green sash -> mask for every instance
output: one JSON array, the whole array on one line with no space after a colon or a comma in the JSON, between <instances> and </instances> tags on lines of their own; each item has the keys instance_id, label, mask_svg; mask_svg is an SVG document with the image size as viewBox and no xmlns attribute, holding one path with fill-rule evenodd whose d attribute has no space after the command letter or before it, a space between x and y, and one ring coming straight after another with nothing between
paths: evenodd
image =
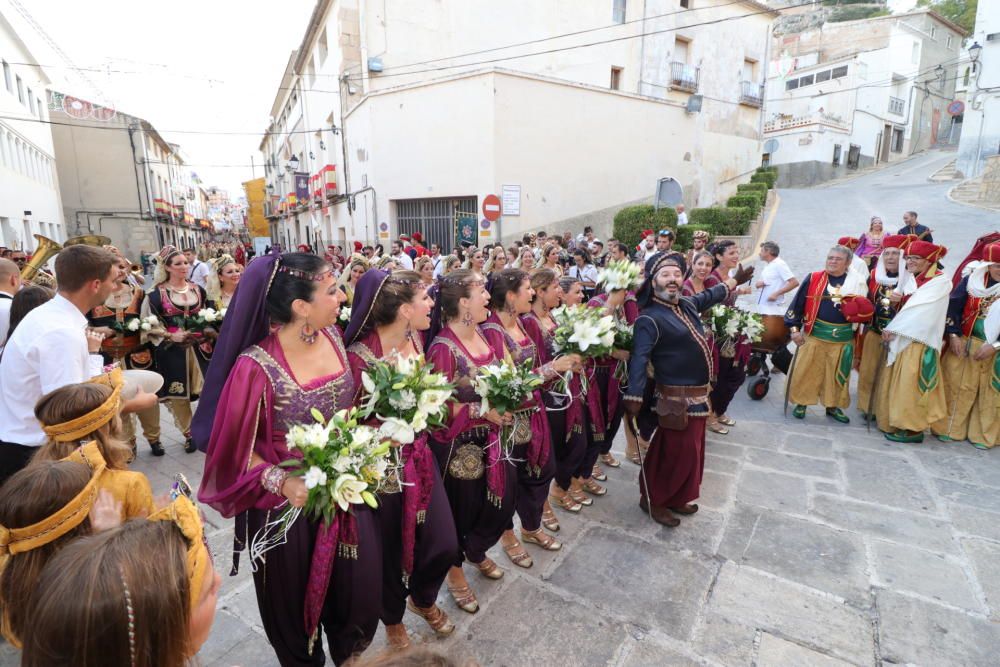
<instances>
[{"instance_id":1,"label":"green sash","mask_svg":"<svg viewBox=\"0 0 1000 667\"><path fill-rule=\"evenodd\" d=\"M838 343L846 343L853 340L854 333L852 324L848 323L835 324L816 319L810 335L827 342Z\"/></svg>"},{"instance_id":2,"label":"green sash","mask_svg":"<svg viewBox=\"0 0 1000 667\"><path fill-rule=\"evenodd\" d=\"M939 356L938 351L930 347L926 347L921 359L920 373L918 383L918 387L921 394L925 394L934 389L937 385L939 381Z\"/></svg>"},{"instance_id":3,"label":"green sash","mask_svg":"<svg viewBox=\"0 0 1000 667\"><path fill-rule=\"evenodd\" d=\"M839 386L844 386L849 382L853 365L854 347L853 341L843 346L840 355L838 366L836 373L836 381Z\"/></svg>"}]
</instances>

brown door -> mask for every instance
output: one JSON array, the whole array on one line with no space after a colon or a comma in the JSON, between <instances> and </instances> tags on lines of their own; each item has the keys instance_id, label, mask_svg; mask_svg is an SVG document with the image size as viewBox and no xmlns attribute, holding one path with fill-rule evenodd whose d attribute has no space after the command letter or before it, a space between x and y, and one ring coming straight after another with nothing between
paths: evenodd
<instances>
[{"instance_id":1,"label":"brown door","mask_svg":"<svg viewBox=\"0 0 1000 667\"><path fill-rule=\"evenodd\" d=\"M882 148L881 160L888 163L890 150L892 134L892 125L884 125L884 129L882 139L882 143L881 150Z\"/></svg>"}]
</instances>

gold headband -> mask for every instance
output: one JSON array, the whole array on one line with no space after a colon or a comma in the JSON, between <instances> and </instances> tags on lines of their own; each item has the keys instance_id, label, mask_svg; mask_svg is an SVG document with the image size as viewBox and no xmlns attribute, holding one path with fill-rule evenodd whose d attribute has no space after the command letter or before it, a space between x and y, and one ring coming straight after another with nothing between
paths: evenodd
<instances>
[{"instance_id":1,"label":"gold headband","mask_svg":"<svg viewBox=\"0 0 1000 667\"><path fill-rule=\"evenodd\" d=\"M81 524L88 516L100 488L100 479L106 467L102 460L94 467L90 481L71 501L51 515L32 525L20 528L8 528L0 525L0 556L7 556L27 552L53 542Z\"/></svg>"},{"instance_id":2,"label":"gold headband","mask_svg":"<svg viewBox=\"0 0 1000 667\"><path fill-rule=\"evenodd\" d=\"M50 437L58 442L72 442L82 439L110 422L120 410L120 396L124 383L122 368L116 368L108 373L94 377L88 382L112 387L112 393L102 404L85 414L65 422L49 425L43 425L43 431Z\"/></svg>"},{"instance_id":3,"label":"gold headband","mask_svg":"<svg viewBox=\"0 0 1000 667\"><path fill-rule=\"evenodd\" d=\"M149 515L148 521L172 521L178 526L188 543L186 562L187 573L190 585L190 603L192 614L201 599L202 592L206 584L205 564L210 561L211 557L204 539L204 530L200 513L192 501L182 494L166 506Z\"/></svg>"}]
</instances>

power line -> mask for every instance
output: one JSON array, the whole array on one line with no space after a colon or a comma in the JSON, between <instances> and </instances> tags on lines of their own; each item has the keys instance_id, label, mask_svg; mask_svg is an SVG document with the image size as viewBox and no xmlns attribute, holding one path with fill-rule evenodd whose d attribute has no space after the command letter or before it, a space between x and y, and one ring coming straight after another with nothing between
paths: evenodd
<instances>
[{"instance_id":1,"label":"power line","mask_svg":"<svg viewBox=\"0 0 1000 667\"><path fill-rule=\"evenodd\" d=\"M0 116L0 120L8 120L40 123L44 124L77 128L111 131L127 131L132 128L114 126L74 123L41 119L30 117ZM257 131L255 132L213 131L185 130L164 130L152 128L158 133L228 136L253 136L257 137L269 133ZM285 132L271 134L289 135L294 134L313 134L326 131L332 132L333 128L328 127L309 130L292 130Z\"/></svg>"}]
</instances>

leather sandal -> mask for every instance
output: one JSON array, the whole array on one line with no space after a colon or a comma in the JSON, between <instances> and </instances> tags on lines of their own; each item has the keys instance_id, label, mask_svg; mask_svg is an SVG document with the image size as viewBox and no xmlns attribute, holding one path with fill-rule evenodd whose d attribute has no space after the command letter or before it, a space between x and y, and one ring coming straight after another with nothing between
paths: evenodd
<instances>
[{"instance_id":1,"label":"leather sandal","mask_svg":"<svg viewBox=\"0 0 1000 667\"><path fill-rule=\"evenodd\" d=\"M450 620L446 612L435 604L428 608L423 608L419 607L413 603L412 599L408 599L407 604L408 609L425 620L431 629L439 636L447 636L453 633L455 629L455 625ZM475 598L473 594L472 598L475 603ZM391 626L387 626L387 634L389 627ZM471 589L469 592L471 596ZM476 603L478 610L478 603Z\"/></svg>"},{"instance_id":2,"label":"leather sandal","mask_svg":"<svg viewBox=\"0 0 1000 667\"><path fill-rule=\"evenodd\" d=\"M475 614L479 609L478 602L474 593L468 585L454 586L448 582L447 587L454 601L459 608L468 613Z\"/></svg>"},{"instance_id":3,"label":"leather sandal","mask_svg":"<svg viewBox=\"0 0 1000 667\"><path fill-rule=\"evenodd\" d=\"M630 462L638 466L641 465L641 459L638 450L634 452L626 452L626 459Z\"/></svg>"},{"instance_id":4,"label":"leather sandal","mask_svg":"<svg viewBox=\"0 0 1000 667\"><path fill-rule=\"evenodd\" d=\"M493 560L487 557L482 561L474 564L482 575L491 580L499 580L504 576L504 572Z\"/></svg>"},{"instance_id":5,"label":"leather sandal","mask_svg":"<svg viewBox=\"0 0 1000 667\"><path fill-rule=\"evenodd\" d=\"M521 537L524 542L534 544L547 551L557 551L562 548L562 544L557 540L540 529L533 531L529 531L521 529Z\"/></svg>"},{"instance_id":6,"label":"leather sandal","mask_svg":"<svg viewBox=\"0 0 1000 667\"><path fill-rule=\"evenodd\" d=\"M709 423L706 427L708 430L718 434L729 434L729 429L722 425L718 421Z\"/></svg>"},{"instance_id":7,"label":"leather sandal","mask_svg":"<svg viewBox=\"0 0 1000 667\"><path fill-rule=\"evenodd\" d=\"M160 441L148 442L153 456L161 457L165 455L165 451Z\"/></svg>"},{"instance_id":8,"label":"leather sandal","mask_svg":"<svg viewBox=\"0 0 1000 667\"><path fill-rule=\"evenodd\" d=\"M558 532L561 527L556 516L548 502L546 502L543 508L542 516L541 518L543 527L552 532Z\"/></svg>"},{"instance_id":9,"label":"leather sandal","mask_svg":"<svg viewBox=\"0 0 1000 667\"><path fill-rule=\"evenodd\" d=\"M593 500L583 491L582 487L571 485L571 487L566 493L576 502L583 506L590 506L593 504Z\"/></svg>"},{"instance_id":10,"label":"leather sandal","mask_svg":"<svg viewBox=\"0 0 1000 667\"><path fill-rule=\"evenodd\" d=\"M533 561L531 557L524 548L522 544L515 538L513 544L504 544L501 540L501 546L508 557L515 566L521 567L526 569L532 567Z\"/></svg>"},{"instance_id":11,"label":"leather sandal","mask_svg":"<svg viewBox=\"0 0 1000 667\"><path fill-rule=\"evenodd\" d=\"M718 422L727 426L735 426L736 421L727 415L723 415L717 418Z\"/></svg>"},{"instance_id":12,"label":"leather sandal","mask_svg":"<svg viewBox=\"0 0 1000 667\"><path fill-rule=\"evenodd\" d=\"M601 455L600 460L603 464L609 467L613 468L617 468L621 466L620 461L615 458L614 455L609 452L609 453Z\"/></svg>"},{"instance_id":13,"label":"leather sandal","mask_svg":"<svg viewBox=\"0 0 1000 667\"><path fill-rule=\"evenodd\" d=\"M386 638L390 648L393 651L401 651L410 647L411 643L404 623L385 625L386 634Z\"/></svg>"},{"instance_id":14,"label":"leather sandal","mask_svg":"<svg viewBox=\"0 0 1000 667\"><path fill-rule=\"evenodd\" d=\"M607 494L607 489L598 483L593 478L583 481L582 486L583 490L588 493L595 496L603 496Z\"/></svg>"},{"instance_id":15,"label":"leather sandal","mask_svg":"<svg viewBox=\"0 0 1000 667\"><path fill-rule=\"evenodd\" d=\"M599 465L595 464L592 470L592 478L601 481L607 481L607 475Z\"/></svg>"},{"instance_id":16,"label":"leather sandal","mask_svg":"<svg viewBox=\"0 0 1000 667\"><path fill-rule=\"evenodd\" d=\"M567 491L561 496L550 495L549 497L550 503L563 509L570 512L577 513L581 511L582 505L575 500Z\"/></svg>"},{"instance_id":17,"label":"leather sandal","mask_svg":"<svg viewBox=\"0 0 1000 667\"><path fill-rule=\"evenodd\" d=\"M185 440L183 447L184 451L188 454L198 452L197 448L193 442L192 438L189 435Z\"/></svg>"}]
</instances>

